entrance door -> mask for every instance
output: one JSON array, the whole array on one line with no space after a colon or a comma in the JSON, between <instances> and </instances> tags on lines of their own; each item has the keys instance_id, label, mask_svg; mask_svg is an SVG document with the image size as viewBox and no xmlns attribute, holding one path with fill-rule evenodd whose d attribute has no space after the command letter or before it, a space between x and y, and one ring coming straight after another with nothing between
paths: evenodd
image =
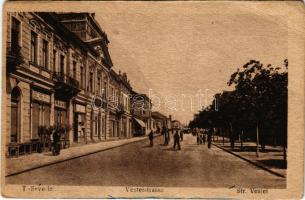
<instances>
[{"instance_id":1,"label":"entrance door","mask_svg":"<svg viewBox=\"0 0 305 200\"><path fill-rule=\"evenodd\" d=\"M73 126L74 132L73 131L74 136L73 139L74 143L78 143L78 113L74 113L74 123L73 121L74 128Z\"/></svg>"}]
</instances>

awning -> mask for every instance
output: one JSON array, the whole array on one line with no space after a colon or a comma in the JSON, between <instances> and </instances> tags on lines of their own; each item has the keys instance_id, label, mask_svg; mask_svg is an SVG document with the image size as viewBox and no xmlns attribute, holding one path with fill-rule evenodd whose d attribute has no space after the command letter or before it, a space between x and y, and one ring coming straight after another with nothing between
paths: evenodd
<instances>
[{"instance_id":1,"label":"awning","mask_svg":"<svg viewBox=\"0 0 305 200\"><path fill-rule=\"evenodd\" d=\"M145 123L141 120L136 118L134 118L135 120L140 126L145 128L146 127Z\"/></svg>"}]
</instances>

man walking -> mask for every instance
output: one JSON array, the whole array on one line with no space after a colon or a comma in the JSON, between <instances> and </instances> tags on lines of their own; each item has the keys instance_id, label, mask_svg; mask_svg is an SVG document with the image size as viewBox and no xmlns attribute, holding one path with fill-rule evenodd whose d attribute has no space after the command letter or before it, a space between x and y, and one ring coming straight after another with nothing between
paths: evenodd
<instances>
[{"instance_id":1,"label":"man walking","mask_svg":"<svg viewBox=\"0 0 305 200\"><path fill-rule=\"evenodd\" d=\"M151 130L149 134L150 146L152 147L153 146L153 142L154 136L153 135L153 131Z\"/></svg>"},{"instance_id":2,"label":"man walking","mask_svg":"<svg viewBox=\"0 0 305 200\"><path fill-rule=\"evenodd\" d=\"M180 142L180 137L177 129L174 135L174 144L173 149L176 150L176 144L179 151L180 149L181 151Z\"/></svg>"},{"instance_id":3,"label":"man walking","mask_svg":"<svg viewBox=\"0 0 305 200\"><path fill-rule=\"evenodd\" d=\"M182 142L183 140L183 132L184 131L180 130L180 138Z\"/></svg>"},{"instance_id":4,"label":"man walking","mask_svg":"<svg viewBox=\"0 0 305 200\"><path fill-rule=\"evenodd\" d=\"M206 128L203 133L203 144L205 144L206 140L207 130Z\"/></svg>"},{"instance_id":5,"label":"man walking","mask_svg":"<svg viewBox=\"0 0 305 200\"><path fill-rule=\"evenodd\" d=\"M169 138L168 140L169 134L168 136L167 130L165 126L164 125L162 129L162 133L164 136L164 145L168 145L168 142Z\"/></svg>"}]
</instances>

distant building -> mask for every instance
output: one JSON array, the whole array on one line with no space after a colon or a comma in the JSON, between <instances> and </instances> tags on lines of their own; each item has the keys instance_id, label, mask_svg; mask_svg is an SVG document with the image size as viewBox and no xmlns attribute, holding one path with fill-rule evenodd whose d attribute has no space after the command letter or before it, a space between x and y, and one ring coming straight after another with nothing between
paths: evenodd
<instances>
[{"instance_id":1,"label":"distant building","mask_svg":"<svg viewBox=\"0 0 305 200\"><path fill-rule=\"evenodd\" d=\"M153 125L153 130L156 131L162 130L163 127L165 127L169 129L171 128L170 125L171 124L170 121L171 116L168 117L161 113L156 111L154 111L153 113L152 111Z\"/></svg>"},{"instance_id":2,"label":"distant building","mask_svg":"<svg viewBox=\"0 0 305 200\"><path fill-rule=\"evenodd\" d=\"M172 130L173 129L181 129L182 127L181 122L177 120L175 120L171 121Z\"/></svg>"}]
</instances>

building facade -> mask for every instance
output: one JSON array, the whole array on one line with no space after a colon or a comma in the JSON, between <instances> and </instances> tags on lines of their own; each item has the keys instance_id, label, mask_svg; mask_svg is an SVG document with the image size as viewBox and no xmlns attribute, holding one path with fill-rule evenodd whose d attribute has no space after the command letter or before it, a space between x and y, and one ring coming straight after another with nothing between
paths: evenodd
<instances>
[{"instance_id":1,"label":"building facade","mask_svg":"<svg viewBox=\"0 0 305 200\"><path fill-rule=\"evenodd\" d=\"M9 147L13 146L27 150L34 141L41 139L41 134L42 127L61 127L65 131L61 139L70 144L92 142L114 138L124 138L132 136L130 102L128 97L132 90L126 75L116 74L112 69L112 63L108 48L109 41L105 33L95 19L93 13L53 13L15 12L6 14L7 23L6 32L6 87L4 93L6 105L5 113L6 119L5 123L6 143Z\"/></svg>"},{"instance_id":2,"label":"building facade","mask_svg":"<svg viewBox=\"0 0 305 200\"><path fill-rule=\"evenodd\" d=\"M133 134L138 136L145 135L149 134L150 131L153 130L152 117L152 113L151 108L152 110L152 105L151 101L148 96L144 94L140 94L134 91L133 90L132 100L131 98L132 105L133 123Z\"/></svg>"},{"instance_id":3,"label":"building facade","mask_svg":"<svg viewBox=\"0 0 305 200\"><path fill-rule=\"evenodd\" d=\"M168 117L161 113L157 111L153 111L152 114L153 124L153 128L155 131L160 132L162 129L164 127L168 129L169 129L173 128L171 126L171 115Z\"/></svg>"}]
</instances>

